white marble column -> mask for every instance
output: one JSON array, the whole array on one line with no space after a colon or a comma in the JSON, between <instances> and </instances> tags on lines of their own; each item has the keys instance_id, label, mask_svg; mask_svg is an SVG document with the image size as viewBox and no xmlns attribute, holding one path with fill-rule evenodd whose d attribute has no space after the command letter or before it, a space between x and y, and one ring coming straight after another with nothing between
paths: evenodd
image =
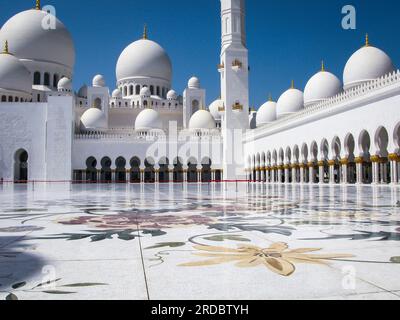
<instances>
[{"instance_id":1,"label":"white marble column","mask_svg":"<svg viewBox=\"0 0 400 320\"><path fill-rule=\"evenodd\" d=\"M319 164L319 184L323 184L325 183L324 180L324 165L322 161Z\"/></svg>"},{"instance_id":2,"label":"white marble column","mask_svg":"<svg viewBox=\"0 0 400 320\"><path fill-rule=\"evenodd\" d=\"M300 167L300 183L303 183L301 184L305 183L305 168L303 163Z\"/></svg>"},{"instance_id":3,"label":"white marble column","mask_svg":"<svg viewBox=\"0 0 400 320\"><path fill-rule=\"evenodd\" d=\"M293 184L297 183L298 179L297 181L297 168L294 166L292 169L292 182Z\"/></svg>"},{"instance_id":4,"label":"white marble column","mask_svg":"<svg viewBox=\"0 0 400 320\"><path fill-rule=\"evenodd\" d=\"M379 165L377 161L373 161L372 164L372 166L373 184L379 184Z\"/></svg>"},{"instance_id":5,"label":"white marble column","mask_svg":"<svg viewBox=\"0 0 400 320\"><path fill-rule=\"evenodd\" d=\"M309 165L309 182L310 184L314 184L315 182L315 169L313 164L311 162Z\"/></svg>"},{"instance_id":6,"label":"white marble column","mask_svg":"<svg viewBox=\"0 0 400 320\"><path fill-rule=\"evenodd\" d=\"M288 184L289 182L289 180L290 170L287 165L284 170L285 180L285 184Z\"/></svg>"},{"instance_id":7,"label":"white marble column","mask_svg":"<svg viewBox=\"0 0 400 320\"><path fill-rule=\"evenodd\" d=\"M173 167L172 165L168 167L169 183L173 183L174 181L174 165Z\"/></svg>"},{"instance_id":8,"label":"white marble column","mask_svg":"<svg viewBox=\"0 0 400 320\"><path fill-rule=\"evenodd\" d=\"M341 169L342 170L341 181L342 184L348 184L348 165L346 161L344 160L342 160Z\"/></svg>"},{"instance_id":9,"label":"white marble column","mask_svg":"<svg viewBox=\"0 0 400 320\"><path fill-rule=\"evenodd\" d=\"M335 184L335 161L329 161L329 183L331 184Z\"/></svg>"}]
</instances>

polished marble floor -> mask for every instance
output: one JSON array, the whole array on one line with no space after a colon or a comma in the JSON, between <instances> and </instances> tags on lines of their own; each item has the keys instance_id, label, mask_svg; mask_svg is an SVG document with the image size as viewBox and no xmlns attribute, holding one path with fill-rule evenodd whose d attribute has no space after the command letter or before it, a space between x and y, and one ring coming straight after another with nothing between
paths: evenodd
<instances>
[{"instance_id":1,"label":"polished marble floor","mask_svg":"<svg viewBox=\"0 0 400 320\"><path fill-rule=\"evenodd\" d=\"M0 299L234 299L400 299L400 187L312 186L209 185L88 185L37 184L33 185L0 185Z\"/></svg>"}]
</instances>

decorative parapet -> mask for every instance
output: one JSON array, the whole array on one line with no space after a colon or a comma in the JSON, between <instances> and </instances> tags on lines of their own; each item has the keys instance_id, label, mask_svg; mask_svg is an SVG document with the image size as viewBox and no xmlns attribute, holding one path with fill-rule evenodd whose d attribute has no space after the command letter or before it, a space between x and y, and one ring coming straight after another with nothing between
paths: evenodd
<instances>
[{"instance_id":1,"label":"decorative parapet","mask_svg":"<svg viewBox=\"0 0 400 320\"><path fill-rule=\"evenodd\" d=\"M288 124L293 123L297 120L300 120L321 111L332 109L345 103L351 102L374 92L400 83L400 69L377 79L348 90L342 92L337 95L296 113L282 118L270 124L265 125L256 129L248 131L244 136L244 140L254 138L255 135L259 133L263 133L263 131L270 132L278 130Z\"/></svg>"}]
</instances>

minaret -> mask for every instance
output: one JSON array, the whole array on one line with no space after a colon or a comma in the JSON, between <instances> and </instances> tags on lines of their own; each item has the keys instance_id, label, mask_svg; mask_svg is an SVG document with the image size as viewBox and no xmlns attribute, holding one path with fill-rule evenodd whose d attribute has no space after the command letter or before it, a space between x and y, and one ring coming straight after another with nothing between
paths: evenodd
<instances>
[{"instance_id":1,"label":"minaret","mask_svg":"<svg viewBox=\"0 0 400 320\"><path fill-rule=\"evenodd\" d=\"M222 119L222 133L224 137L223 163L224 175L224 180L233 180L245 178L245 167L242 142L243 133L249 128L249 91L248 87L249 79L248 51L246 45L245 20L245 0L221 0L221 23L222 27L221 50L221 58L219 68L221 75L221 97L224 102L224 113Z\"/></svg>"}]
</instances>

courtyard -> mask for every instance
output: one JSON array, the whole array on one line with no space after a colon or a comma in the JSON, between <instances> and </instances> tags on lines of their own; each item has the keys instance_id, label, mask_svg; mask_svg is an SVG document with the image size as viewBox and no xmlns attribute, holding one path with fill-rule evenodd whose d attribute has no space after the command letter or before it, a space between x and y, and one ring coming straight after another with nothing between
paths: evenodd
<instances>
[{"instance_id":1,"label":"courtyard","mask_svg":"<svg viewBox=\"0 0 400 320\"><path fill-rule=\"evenodd\" d=\"M31 184L0 184L0 299L34 300L39 299L96 300L101 299L110 300L221 299L226 300L249 299L261 300L280 299L400 299L400 188L393 186L298 185L233 183L229 184L61 184Z\"/></svg>"}]
</instances>

